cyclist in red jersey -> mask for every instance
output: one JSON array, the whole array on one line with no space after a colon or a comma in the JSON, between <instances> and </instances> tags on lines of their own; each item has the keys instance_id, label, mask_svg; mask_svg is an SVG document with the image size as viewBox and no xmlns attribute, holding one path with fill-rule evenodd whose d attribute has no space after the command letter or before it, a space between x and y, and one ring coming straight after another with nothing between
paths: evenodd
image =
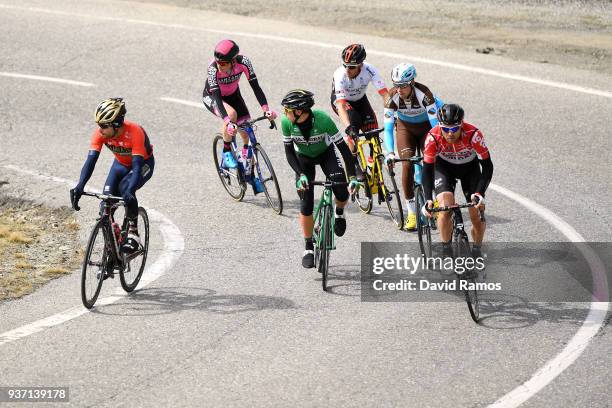
<instances>
[{"instance_id":1,"label":"cyclist in red jersey","mask_svg":"<svg viewBox=\"0 0 612 408\"><path fill-rule=\"evenodd\" d=\"M485 222L481 221L478 212L485 210L485 193L493 174L493 164L482 134L475 126L463 121L465 111L457 104L444 104L438 111L437 116L439 124L430 131L425 140L422 180L426 202L422 209L422 213L428 217L433 216L428 210L433 209L432 192L432 186L440 206L447 206L455 204L455 198L454 193L457 179L461 181L461 186L467 202L473 202L477 205L469 209L472 225L471 236L472 234L474 256L481 256L481 247L486 227ZM449 253L452 231L451 216L449 212L440 212L438 219L438 225L444 253Z\"/></svg>"},{"instance_id":2,"label":"cyclist in red jersey","mask_svg":"<svg viewBox=\"0 0 612 408\"><path fill-rule=\"evenodd\" d=\"M103 145L107 146L113 153L115 157L103 189L103 193L122 197L126 204L126 216L128 223L128 234L122 246L122 251L129 253L136 251L140 244L137 226L138 210L138 202L134 192L143 186L152 176L155 164L153 153L153 147L150 143L148 136L142 127L135 123L124 120L126 109L122 98L110 98L101 102L96 109L95 118L98 128L93 132L89 154L82 168L78 184L71 190L72 206L76 211L80 210L78 203L86 184L93 172Z\"/></svg>"}]
</instances>

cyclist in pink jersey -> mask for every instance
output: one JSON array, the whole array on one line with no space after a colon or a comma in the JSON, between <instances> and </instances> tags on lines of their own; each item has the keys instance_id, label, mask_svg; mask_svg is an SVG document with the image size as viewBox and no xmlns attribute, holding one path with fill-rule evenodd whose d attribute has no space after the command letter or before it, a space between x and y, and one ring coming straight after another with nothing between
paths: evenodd
<instances>
[{"instance_id":1,"label":"cyclist in pink jersey","mask_svg":"<svg viewBox=\"0 0 612 408\"><path fill-rule=\"evenodd\" d=\"M245 56L239 54L239 46L233 41L225 38L215 46L214 58L210 63L207 70L207 78L203 93L203 102L207 109L215 115L223 119L223 125L222 130L224 142L223 153L223 163L230 168L234 168L238 165L232 153L231 142L237 131L243 139L243 152L242 157L248 157L248 135L236 126L251 118L239 88L239 81L242 75L245 75L260 105L266 116L273 120L278 115L269 109L266 97L259 84L250 60Z\"/></svg>"}]
</instances>

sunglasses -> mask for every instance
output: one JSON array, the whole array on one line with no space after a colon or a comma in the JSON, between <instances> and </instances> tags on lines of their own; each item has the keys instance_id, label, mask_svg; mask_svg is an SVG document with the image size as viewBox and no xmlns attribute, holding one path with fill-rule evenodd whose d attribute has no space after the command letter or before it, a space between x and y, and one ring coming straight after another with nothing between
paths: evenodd
<instances>
[{"instance_id":1,"label":"sunglasses","mask_svg":"<svg viewBox=\"0 0 612 408\"><path fill-rule=\"evenodd\" d=\"M442 126L440 127L443 132L448 133L453 133L460 129L461 125L456 125L458 126L448 127Z\"/></svg>"},{"instance_id":2,"label":"sunglasses","mask_svg":"<svg viewBox=\"0 0 612 408\"><path fill-rule=\"evenodd\" d=\"M107 129L112 127L112 124L98 124L99 128L102 129Z\"/></svg>"},{"instance_id":3,"label":"sunglasses","mask_svg":"<svg viewBox=\"0 0 612 408\"><path fill-rule=\"evenodd\" d=\"M218 62L217 60L217 64L221 66L226 66L231 64L231 61L223 61L219 60Z\"/></svg>"},{"instance_id":4,"label":"sunglasses","mask_svg":"<svg viewBox=\"0 0 612 408\"><path fill-rule=\"evenodd\" d=\"M349 70L354 70L359 68L361 66L359 65L351 65L343 64L344 68L348 69Z\"/></svg>"},{"instance_id":5,"label":"sunglasses","mask_svg":"<svg viewBox=\"0 0 612 408\"><path fill-rule=\"evenodd\" d=\"M405 83L407 84L402 84L398 85L399 90L400 89L404 89L407 88L411 86L411 83Z\"/></svg>"},{"instance_id":6,"label":"sunglasses","mask_svg":"<svg viewBox=\"0 0 612 408\"><path fill-rule=\"evenodd\" d=\"M284 108L285 113L292 113L296 110L295 109L291 108Z\"/></svg>"}]
</instances>

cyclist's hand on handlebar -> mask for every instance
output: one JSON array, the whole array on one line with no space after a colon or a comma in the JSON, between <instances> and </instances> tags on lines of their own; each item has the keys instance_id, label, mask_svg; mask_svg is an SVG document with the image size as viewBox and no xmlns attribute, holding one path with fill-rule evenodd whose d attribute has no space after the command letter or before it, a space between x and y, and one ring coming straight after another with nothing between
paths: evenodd
<instances>
[{"instance_id":1,"label":"cyclist's hand on handlebar","mask_svg":"<svg viewBox=\"0 0 612 408\"><path fill-rule=\"evenodd\" d=\"M471 199L474 204L475 204L475 208L479 209L479 210L483 211L485 206L485 200L483 196L479 193L475 193L471 195Z\"/></svg>"},{"instance_id":2,"label":"cyclist's hand on handlebar","mask_svg":"<svg viewBox=\"0 0 612 408\"><path fill-rule=\"evenodd\" d=\"M80 206L79 208L78 203L83 193L83 189L77 185L72 189L70 191L70 196L71 204L72 208L76 211L80 211Z\"/></svg>"},{"instance_id":3,"label":"cyclist's hand on handlebar","mask_svg":"<svg viewBox=\"0 0 612 408\"><path fill-rule=\"evenodd\" d=\"M345 130L346 135L350 137L350 138L354 140L358 137L359 131L358 127L350 124Z\"/></svg>"},{"instance_id":4,"label":"cyclist's hand on handlebar","mask_svg":"<svg viewBox=\"0 0 612 408\"><path fill-rule=\"evenodd\" d=\"M275 120L277 118L277 114L275 111L271 110L264 110L264 115L271 121Z\"/></svg>"},{"instance_id":5,"label":"cyclist's hand on handlebar","mask_svg":"<svg viewBox=\"0 0 612 408\"><path fill-rule=\"evenodd\" d=\"M300 176L296 183L296 187L298 191L303 191L308 189L309 188L309 184L307 176L304 174L300 174Z\"/></svg>"},{"instance_id":6,"label":"cyclist's hand on handlebar","mask_svg":"<svg viewBox=\"0 0 612 408\"><path fill-rule=\"evenodd\" d=\"M392 152L388 154L385 159L385 164L388 166L390 166L394 164L395 156L396 155Z\"/></svg>"},{"instance_id":7,"label":"cyclist's hand on handlebar","mask_svg":"<svg viewBox=\"0 0 612 408\"><path fill-rule=\"evenodd\" d=\"M357 179L355 176L353 176L349 178L348 190L351 195L355 193L360 188L361 184Z\"/></svg>"},{"instance_id":8,"label":"cyclist's hand on handlebar","mask_svg":"<svg viewBox=\"0 0 612 408\"><path fill-rule=\"evenodd\" d=\"M430 211L434 208L434 204L432 200L428 200L423 206L421 209L421 213L428 218L432 218L433 214Z\"/></svg>"}]
</instances>

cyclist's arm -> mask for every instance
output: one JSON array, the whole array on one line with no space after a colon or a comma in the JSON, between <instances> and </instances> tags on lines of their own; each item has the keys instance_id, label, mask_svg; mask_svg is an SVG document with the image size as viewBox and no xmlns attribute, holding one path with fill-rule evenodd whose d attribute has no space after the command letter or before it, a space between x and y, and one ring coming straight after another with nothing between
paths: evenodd
<instances>
[{"instance_id":1,"label":"cyclist's arm","mask_svg":"<svg viewBox=\"0 0 612 408\"><path fill-rule=\"evenodd\" d=\"M492 178L493 172L493 164L490 155L488 158L483 160L479 159L480 167L481 165L481 175L476 191L484 197L486 191Z\"/></svg>"},{"instance_id":2,"label":"cyclist's arm","mask_svg":"<svg viewBox=\"0 0 612 408\"><path fill-rule=\"evenodd\" d=\"M137 188L142 179L142 167L144 163L145 147L145 141L144 130L139 127L134 133L133 137L132 160L132 164L131 175L128 184L127 191L133 195L134 195Z\"/></svg>"},{"instance_id":3,"label":"cyclist's arm","mask_svg":"<svg viewBox=\"0 0 612 408\"><path fill-rule=\"evenodd\" d=\"M250 85L255 95L258 102L262 108L267 105L267 99L256 78L252 78L249 82Z\"/></svg>"},{"instance_id":4,"label":"cyclist's arm","mask_svg":"<svg viewBox=\"0 0 612 408\"><path fill-rule=\"evenodd\" d=\"M281 127L283 135L283 138L285 153L287 160L290 166L298 176L303 173L302 169L296 154L292 138L291 137L291 128L292 126L288 120L284 116L281 122Z\"/></svg>"},{"instance_id":5,"label":"cyclist's arm","mask_svg":"<svg viewBox=\"0 0 612 408\"><path fill-rule=\"evenodd\" d=\"M214 63L208 66L207 82L202 94L203 100L208 94L214 102L218 108L222 118L227 121L226 118L230 119L229 118L221 97L221 92L218 81L217 77L218 69Z\"/></svg>"},{"instance_id":6,"label":"cyclist's arm","mask_svg":"<svg viewBox=\"0 0 612 408\"><path fill-rule=\"evenodd\" d=\"M434 102L426 106L426 110L431 127L433 128L438 125L437 112L437 111L444 103L443 101L436 96L434 96Z\"/></svg>"},{"instance_id":7,"label":"cyclist's arm","mask_svg":"<svg viewBox=\"0 0 612 408\"><path fill-rule=\"evenodd\" d=\"M391 99L385 104L384 113L384 146L387 153L394 153L395 149L394 144L394 130L396 103Z\"/></svg>"},{"instance_id":8,"label":"cyclist's arm","mask_svg":"<svg viewBox=\"0 0 612 408\"><path fill-rule=\"evenodd\" d=\"M258 102L262 108L267 107L267 100L265 95L259 84L252 64L249 58L243 55L238 55L236 58L236 63L238 64L245 75L255 95Z\"/></svg>"},{"instance_id":9,"label":"cyclist's arm","mask_svg":"<svg viewBox=\"0 0 612 408\"><path fill-rule=\"evenodd\" d=\"M90 150L81 171L79 181L77 185L80 190L83 190L86 184L90 178L94 170L97 161L100 154L100 152L96 150Z\"/></svg>"},{"instance_id":10,"label":"cyclist's arm","mask_svg":"<svg viewBox=\"0 0 612 408\"><path fill-rule=\"evenodd\" d=\"M385 83L378 70L373 65L368 64L364 66L371 74L371 82L377 90L377 91L382 98L384 105L388 103L390 95Z\"/></svg>"},{"instance_id":11,"label":"cyclist's arm","mask_svg":"<svg viewBox=\"0 0 612 408\"><path fill-rule=\"evenodd\" d=\"M424 161L423 163L422 176L423 192L424 190L425 200L432 200L433 189L434 185L434 175L435 163L428 163Z\"/></svg>"}]
</instances>

